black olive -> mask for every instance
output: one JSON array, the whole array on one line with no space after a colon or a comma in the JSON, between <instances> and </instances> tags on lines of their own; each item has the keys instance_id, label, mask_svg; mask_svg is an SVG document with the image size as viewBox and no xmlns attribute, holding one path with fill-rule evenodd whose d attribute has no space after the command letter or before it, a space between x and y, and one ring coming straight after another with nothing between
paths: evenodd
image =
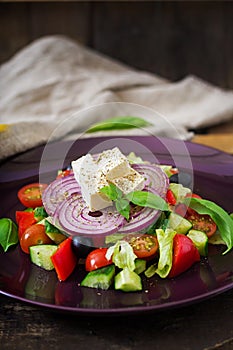
<instances>
[{"instance_id":1,"label":"black olive","mask_svg":"<svg viewBox=\"0 0 233 350\"><path fill-rule=\"evenodd\" d=\"M91 239L87 237L78 236L74 236L72 240L72 248L74 252L77 256L79 258L86 258L89 253L94 249L93 244Z\"/></svg>"},{"instance_id":2,"label":"black olive","mask_svg":"<svg viewBox=\"0 0 233 350\"><path fill-rule=\"evenodd\" d=\"M190 174L184 172L180 172L180 173L172 175L169 180L170 180L170 183L177 183L181 184L185 187L190 187L192 184L192 179Z\"/></svg>"},{"instance_id":3,"label":"black olive","mask_svg":"<svg viewBox=\"0 0 233 350\"><path fill-rule=\"evenodd\" d=\"M171 176L170 177L169 179L170 183L178 183L179 181L178 174L174 174Z\"/></svg>"}]
</instances>

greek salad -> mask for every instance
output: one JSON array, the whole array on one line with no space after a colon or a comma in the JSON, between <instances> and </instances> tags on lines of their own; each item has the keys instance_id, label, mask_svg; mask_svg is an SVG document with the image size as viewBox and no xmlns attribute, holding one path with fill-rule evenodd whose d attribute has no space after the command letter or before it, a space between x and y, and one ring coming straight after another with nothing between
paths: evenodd
<instances>
[{"instance_id":1,"label":"greek salad","mask_svg":"<svg viewBox=\"0 0 233 350\"><path fill-rule=\"evenodd\" d=\"M55 269L59 281L66 281L73 272L78 264L84 264L86 273L80 287L106 290L112 288L125 292L141 291L143 288L142 275L149 279L156 274L161 278L175 278L203 259L208 259L208 249L210 244L220 244L226 246L223 254L227 254L233 247L233 225L232 216L214 202L202 198L177 181L179 170L169 165L153 164L138 157L133 152L125 156L117 146L99 154L87 154L73 161L70 168L58 171L57 177L50 184L34 183L22 187L18 193L18 199L26 209L15 212L15 222L9 218L0 218L0 243L5 253L12 246L18 244L24 253L29 255L32 263L47 271Z\"/></svg>"}]
</instances>

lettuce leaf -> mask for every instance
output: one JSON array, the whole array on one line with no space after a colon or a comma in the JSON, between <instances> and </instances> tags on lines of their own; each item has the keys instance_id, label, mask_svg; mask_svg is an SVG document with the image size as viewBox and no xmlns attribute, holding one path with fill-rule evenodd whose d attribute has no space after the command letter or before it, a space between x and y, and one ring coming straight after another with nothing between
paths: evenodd
<instances>
[{"instance_id":1,"label":"lettuce leaf","mask_svg":"<svg viewBox=\"0 0 233 350\"><path fill-rule=\"evenodd\" d=\"M168 275L170 271L172 266L173 252L173 239L176 233L174 230L170 229L166 229L165 231L162 229L157 229L156 231L159 247L160 254L158 263L156 264L151 265L145 272L146 277L150 278L151 277L156 273L162 278L166 278Z\"/></svg>"},{"instance_id":2,"label":"lettuce leaf","mask_svg":"<svg viewBox=\"0 0 233 350\"><path fill-rule=\"evenodd\" d=\"M133 249L129 243L123 240L119 241L114 245L108 248L106 255L106 257L109 261L112 258L113 263L118 267L124 269L124 268L128 268L129 270L134 271L135 269L135 259L138 257L134 254Z\"/></svg>"},{"instance_id":3,"label":"lettuce leaf","mask_svg":"<svg viewBox=\"0 0 233 350\"><path fill-rule=\"evenodd\" d=\"M191 190L189 188L185 187L181 184L174 183L170 183L169 187L175 196L177 201L178 202L182 201L185 197L187 194L191 194Z\"/></svg>"}]
</instances>

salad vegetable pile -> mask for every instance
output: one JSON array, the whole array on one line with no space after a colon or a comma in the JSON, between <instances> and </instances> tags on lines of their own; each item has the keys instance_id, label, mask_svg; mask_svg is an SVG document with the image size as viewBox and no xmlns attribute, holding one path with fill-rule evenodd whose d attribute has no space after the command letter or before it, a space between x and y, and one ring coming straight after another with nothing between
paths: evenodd
<instances>
[{"instance_id":1,"label":"salad vegetable pile","mask_svg":"<svg viewBox=\"0 0 233 350\"><path fill-rule=\"evenodd\" d=\"M59 171L55 180L49 184L34 183L25 186L18 191L19 201L25 206L25 210L16 211L15 222L8 218L0 218L0 244L5 252L12 246L18 243L25 254L29 254L32 263L46 270L55 270L60 281L66 281L79 263L84 263L86 274L80 286L106 290L112 288L126 292L143 290L142 275L149 279L156 274L161 278L174 278L184 272L204 258L208 258L208 248L210 244L220 244L225 245L224 255L233 248L233 217L216 204L193 193L189 188L177 183L176 178L179 170L171 166L152 164L131 153L125 157L117 147L98 154L84 156L71 163L71 168Z\"/></svg>"}]
</instances>

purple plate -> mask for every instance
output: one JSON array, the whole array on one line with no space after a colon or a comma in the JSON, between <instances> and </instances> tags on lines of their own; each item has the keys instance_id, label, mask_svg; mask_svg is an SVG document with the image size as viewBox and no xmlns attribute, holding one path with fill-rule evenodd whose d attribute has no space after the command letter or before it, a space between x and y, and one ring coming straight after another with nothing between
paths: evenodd
<instances>
[{"instance_id":1,"label":"purple plate","mask_svg":"<svg viewBox=\"0 0 233 350\"><path fill-rule=\"evenodd\" d=\"M158 277L153 277L149 280L143 278L143 292L126 293L112 290L102 291L89 288L81 288L79 284L85 274L84 267L80 264L74 272L66 282L59 282L54 271L50 272L45 271L30 263L29 256L23 253L19 247L15 245L5 254L0 247L0 293L9 297L28 303L62 312L91 315L116 315L153 312L166 309L188 305L227 291L233 287L233 251L222 256L222 247L210 246L208 259L204 259L189 270L176 278L163 280ZM128 147L127 153L132 150L130 142L142 146L141 151L134 148L134 152L140 153L144 159L154 157L162 164L174 164L193 178L192 184L195 192L200 194L207 199L213 200L229 212L233 212L232 190L233 176L233 157L215 149L188 142L163 138L147 137L121 137L124 142L119 145L119 139L114 140L117 146ZM0 196L1 200L0 217L9 217L14 219L16 210L24 209L17 199L17 192L23 185L43 179L50 181L55 177L58 169L58 164L66 167L73 160L93 149L99 144L106 145L106 142L110 142L110 138L91 138L78 140L74 143L69 141L52 143L44 147L39 147L12 158L0 164Z\"/></svg>"}]
</instances>

